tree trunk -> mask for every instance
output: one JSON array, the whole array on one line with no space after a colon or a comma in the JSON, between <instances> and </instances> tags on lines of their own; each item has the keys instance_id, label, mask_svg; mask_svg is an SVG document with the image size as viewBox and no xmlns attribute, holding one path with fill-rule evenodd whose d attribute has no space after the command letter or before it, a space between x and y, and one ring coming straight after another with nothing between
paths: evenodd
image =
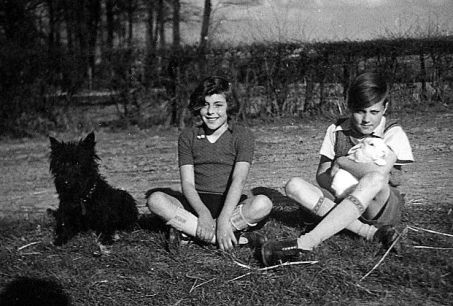
<instances>
[{"instance_id":1,"label":"tree trunk","mask_svg":"<svg viewBox=\"0 0 453 306\"><path fill-rule=\"evenodd\" d=\"M182 101L182 97L180 87L181 72L180 35L180 0L173 0L173 34L172 57L170 61L169 67L168 71L171 78L170 91L172 98L170 120L171 125L177 125L181 128L185 127L184 126L184 112L182 111L184 108Z\"/></svg>"},{"instance_id":2,"label":"tree trunk","mask_svg":"<svg viewBox=\"0 0 453 306\"><path fill-rule=\"evenodd\" d=\"M67 47L70 54L73 54L74 50L73 35L74 35L73 30L73 11L71 7L71 1L69 0L65 0L67 1L63 1L63 11L64 15L66 32L67 42Z\"/></svg>"},{"instance_id":3,"label":"tree trunk","mask_svg":"<svg viewBox=\"0 0 453 306\"><path fill-rule=\"evenodd\" d=\"M208 39L210 20L211 10L212 12L212 7L211 0L205 0L203 18L201 31L199 47L198 51L199 59L199 64L201 76L205 74L206 64L206 55Z\"/></svg>"},{"instance_id":4,"label":"tree trunk","mask_svg":"<svg viewBox=\"0 0 453 306\"><path fill-rule=\"evenodd\" d=\"M134 0L129 0L127 9L128 27L128 33L127 37L128 47L131 48L132 48L133 38L133 18L135 10L135 7L133 3Z\"/></svg>"},{"instance_id":5,"label":"tree trunk","mask_svg":"<svg viewBox=\"0 0 453 306\"><path fill-rule=\"evenodd\" d=\"M155 14L155 10L154 1L147 1L147 11L146 34L146 51L145 74L145 80L146 84L151 84L153 79L154 71L154 64L156 48L156 41L154 33L155 27L155 20L154 16Z\"/></svg>"},{"instance_id":6,"label":"tree trunk","mask_svg":"<svg viewBox=\"0 0 453 306\"><path fill-rule=\"evenodd\" d=\"M165 37L165 25L164 6L164 2L163 0L159 0L158 5L158 13L157 18L159 34L160 44L160 49L164 49L166 44Z\"/></svg>"},{"instance_id":7,"label":"tree trunk","mask_svg":"<svg viewBox=\"0 0 453 306\"><path fill-rule=\"evenodd\" d=\"M420 65L420 69L421 89L421 95L422 99L426 100L427 99L426 80L426 74L427 76L426 69L425 60L423 48L421 46L419 52Z\"/></svg>"},{"instance_id":8,"label":"tree trunk","mask_svg":"<svg viewBox=\"0 0 453 306\"><path fill-rule=\"evenodd\" d=\"M180 0L173 0L173 51L179 51L180 45L180 9L181 5L180 4Z\"/></svg>"},{"instance_id":9,"label":"tree trunk","mask_svg":"<svg viewBox=\"0 0 453 306\"><path fill-rule=\"evenodd\" d=\"M87 60L89 76L90 76L89 82L90 90L92 87L92 80L95 74L95 68L96 48L98 32L98 28L100 20L101 14L101 5L100 0L90 0L87 15L88 15L87 26L88 33L86 33L88 39L87 46L88 44Z\"/></svg>"},{"instance_id":10,"label":"tree trunk","mask_svg":"<svg viewBox=\"0 0 453 306\"><path fill-rule=\"evenodd\" d=\"M48 48L49 56L53 56L52 55L54 51L55 41L55 32L56 34L55 23L56 20L55 15L55 5L52 0L47 0L49 25L48 44Z\"/></svg>"},{"instance_id":11,"label":"tree trunk","mask_svg":"<svg viewBox=\"0 0 453 306\"><path fill-rule=\"evenodd\" d=\"M106 46L105 46L108 51L109 54L113 48L114 30L114 14L113 9L114 5L113 0L106 0L106 32L107 30Z\"/></svg>"}]
</instances>

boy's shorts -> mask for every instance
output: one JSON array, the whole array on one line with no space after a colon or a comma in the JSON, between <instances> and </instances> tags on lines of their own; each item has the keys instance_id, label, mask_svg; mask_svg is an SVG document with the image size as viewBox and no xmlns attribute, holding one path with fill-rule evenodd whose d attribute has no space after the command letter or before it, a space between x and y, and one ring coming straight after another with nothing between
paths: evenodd
<instances>
[{"instance_id":1,"label":"boy's shorts","mask_svg":"<svg viewBox=\"0 0 453 306\"><path fill-rule=\"evenodd\" d=\"M398 224L401 220L401 216L402 208L404 204L404 199L400 193L395 187L390 186L390 193L389 197L387 201L373 220L369 220L361 216L359 219L363 222L368 224L379 225L394 225Z\"/></svg>"},{"instance_id":2,"label":"boy's shorts","mask_svg":"<svg viewBox=\"0 0 453 306\"><path fill-rule=\"evenodd\" d=\"M207 207L211 213L212 216L215 220L219 216L223 208L226 197L226 195L210 193L204 193L198 192L199 195L202 201ZM185 198L184 195L181 203L183 204L184 208L195 215L197 215L194 210ZM247 198L247 195L241 195L238 205L243 203Z\"/></svg>"}]
</instances>

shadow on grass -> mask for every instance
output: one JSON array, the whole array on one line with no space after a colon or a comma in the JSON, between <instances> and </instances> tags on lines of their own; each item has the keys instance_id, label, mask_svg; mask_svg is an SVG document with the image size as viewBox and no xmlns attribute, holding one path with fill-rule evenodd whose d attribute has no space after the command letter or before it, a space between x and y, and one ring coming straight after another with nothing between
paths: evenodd
<instances>
[{"instance_id":1,"label":"shadow on grass","mask_svg":"<svg viewBox=\"0 0 453 306\"><path fill-rule=\"evenodd\" d=\"M252 194L257 195L262 194L270 198L274 206L269 216L269 218L288 226L295 227L299 227L303 228L307 231L311 230L320 220L320 218L314 215L292 199L282 194L282 193L275 189L264 187L257 187L252 189Z\"/></svg>"},{"instance_id":2,"label":"shadow on grass","mask_svg":"<svg viewBox=\"0 0 453 306\"><path fill-rule=\"evenodd\" d=\"M6 285L0 294L0 304L5 306L10 305L57 305L62 306L67 305L71 305L71 299L60 284L54 280L48 279L43 279L31 277L20 277L15 279Z\"/></svg>"},{"instance_id":3,"label":"shadow on grass","mask_svg":"<svg viewBox=\"0 0 453 306\"><path fill-rule=\"evenodd\" d=\"M256 187L251 190L251 192L254 196L262 194L270 198L274 206L269 216L263 220L259 222L253 230L258 230L264 227L267 222L272 219L287 226L298 228L302 228L306 231L311 230L319 222L320 218L314 215L310 212L302 207L295 201L275 189L264 187ZM151 213L141 215L138 222L141 228L149 231L158 232L164 232L168 229L164 222L157 216ZM166 187L149 189L145 193L145 198L148 198L153 192L163 192L183 202L183 194L179 191Z\"/></svg>"},{"instance_id":4,"label":"shadow on grass","mask_svg":"<svg viewBox=\"0 0 453 306\"><path fill-rule=\"evenodd\" d=\"M163 232L167 231L168 227L162 219L156 215L151 212L147 214L142 214L139 218L138 223L141 228L145 230L156 232ZM158 188L154 188L150 189L145 192L145 198L147 199L152 193L157 192L162 192L176 198L182 202L183 194L179 191L166 187L162 187Z\"/></svg>"}]
</instances>

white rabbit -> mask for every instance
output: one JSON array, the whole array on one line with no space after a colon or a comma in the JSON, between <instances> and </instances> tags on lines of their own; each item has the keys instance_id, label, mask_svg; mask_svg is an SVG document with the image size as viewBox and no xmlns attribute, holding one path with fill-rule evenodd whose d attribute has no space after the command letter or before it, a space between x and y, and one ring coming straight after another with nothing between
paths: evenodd
<instances>
[{"instance_id":1,"label":"white rabbit","mask_svg":"<svg viewBox=\"0 0 453 306\"><path fill-rule=\"evenodd\" d=\"M362 140L348 151L347 157L355 162L362 163L373 162L377 165L382 166L386 164L385 158L389 151L389 147L384 143L383 139L379 138L370 137ZM335 196L340 199L346 197L354 188L357 185L358 181L354 176L345 170L339 169L333 178L331 186L335 193Z\"/></svg>"}]
</instances>

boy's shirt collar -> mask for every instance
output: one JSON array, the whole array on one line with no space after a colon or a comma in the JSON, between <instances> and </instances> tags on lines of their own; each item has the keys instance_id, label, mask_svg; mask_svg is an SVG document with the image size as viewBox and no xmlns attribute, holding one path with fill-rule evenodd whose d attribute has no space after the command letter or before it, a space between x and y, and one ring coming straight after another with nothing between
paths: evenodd
<instances>
[{"instance_id":1,"label":"boy's shirt collar","mask_svg":"<svg viewBox=\"0 0 453 306\"><path fill-rule=\"evenodd\" d=\"M379 124L371 134L372 136L376 136L382 138L384 137L385 126L386 124L386 120L385 116L383 116L380 123ZM351 119L349 118L343 122L335 127L335 132L345 130L343 131L348 131L352 129L352 126Z\"/></svg>"}]
</instances>

